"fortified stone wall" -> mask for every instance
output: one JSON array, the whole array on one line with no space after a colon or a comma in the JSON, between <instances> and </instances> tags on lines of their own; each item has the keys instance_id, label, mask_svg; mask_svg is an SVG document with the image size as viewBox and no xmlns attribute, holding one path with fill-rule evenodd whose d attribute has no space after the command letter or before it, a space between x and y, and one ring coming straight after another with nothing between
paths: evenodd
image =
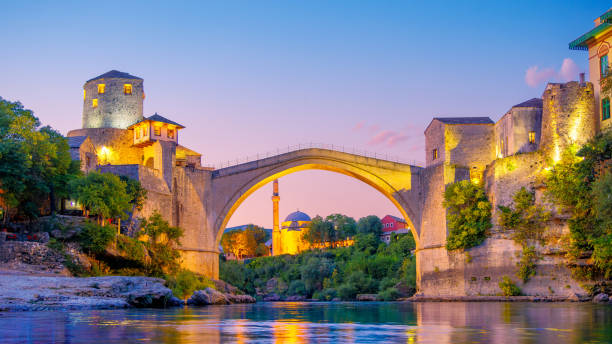
<instances>
[{"instance_id":1,"label":"fortified stone wall","mask_svg":"<svg viewBox=\"0 0 612 344\"><path fill-rule=\"evenodd\" d=\"M451 258L451 254L445 248L447 234L446 211L443 205L443 196L446 185L457 181L469 179L470 173L469 168L445 165L436 165L425 169L422 174L422 184L424 188L422 198L424 202L422 214L422 222L419 241L420 245L416 252L418 262L417 278L420 282L419 292L428 295L456 295L458 291L463 290L462 272L455 267L456 263Z\"/></svg>"},{"instance_id":2,"label":"fortified stone wall","mask_svg":"<svg viewBox=\"0 0 612 344\"><path fill-rule=\"evenodd\" d=\"M437 164L442 164L445 160L444 127L444 123L434 119L426 129L425 132L425 145L426 167L428 167ZM437 157L435 160L433 157L433 152L435 148L437 151Z\"/></svg>"},{"instance_id":3,"label":"fortified stone wall","mask_svg":"<svg viewBox=\"0 0 612 344\"><path fill-rule=\"evenodd\" d=\"M573 143L581 145L594 136L596 132L597 123L594 119L595 109L595 103L593 89L593 84L589 83L580 84L579 82L573 81L563 84L548 84L543 95L543 103L541 149L554 161L558 161L563 151Z\"/></svg>"},{"instance_id":4,"label":"fortified stone wall","mask_svg":"<svg viewBox=\"0 0 612 344\"><path fill-rule=\"evenodd\" d=\"M465 125L445 125L445 163L449 165L455 165L469 168L471 178L482 179L482 173L487 164L495 159L494 138L494 124L467 124Z\"/></svg>"},{"instance_id":5,"label":"fortified stone wall","mask_svg":"<svg viewBox=\"0 0 612 344\"><path fill-rule=\"evenodd\" d=\"M115 128L126 129L131 125L143 119L143 102L144 98L143 79L123 78L102 78L89 81L84 86L85 93L83 107L83 128ZM132 94L124 94L124 84L132 84ZM98 84L105 84L104 93L98 93ZM93 106L93 99L97 99L97 107Z\"/></svg>"},{"instance_id":6,"label":"fortified stone wall","mask_svg":"<svg viewBox=\"0 0 612 344\"><path fill-rule=\"evenodd\" d=\"M208 222L211 217L207 212L211 208L208 206L212 203L211 186L211 178L212 172L191 167L178 167L174 170L173 181L173 197L175 201L173 209L174 224L185 230L181 243L182 265L187 268L213 278L217 279L219 263L218 258L219 251L216 240L216 234L212 229L214 225Z\"/></svg>"},{"instance_id":7,"label":"fortified stone wall","mask_svg":"<svg viewBox=\"0 0 612 344\"><path fill-rule=\"evenodd\" d=\"M495 125L495 140L496 152L498 157L504 157L515 154L532 152L537 150L539 146L541 133L542 109L533 107L513 107L510 111L501 118ZM535 132L535 142L530 144L529 140L529 132ZM503 150L501 143L503 139Z\"/></svg>"},{"instance_id":8,"label":"fortified stone wall","mask_svg":"<svg viewBox=\"0 0 612 344\"><path fill-rule=\"evenodd\" d=\"M123 165L141 163L143 158L142 148L134 147L132 134L130 130L110 128L91 128L89 129L78 129L68 132L68 137L79 136L89 136L98 156L98 163L102 165L108 164L117 165Z\"/></svg>"}]
</instances>

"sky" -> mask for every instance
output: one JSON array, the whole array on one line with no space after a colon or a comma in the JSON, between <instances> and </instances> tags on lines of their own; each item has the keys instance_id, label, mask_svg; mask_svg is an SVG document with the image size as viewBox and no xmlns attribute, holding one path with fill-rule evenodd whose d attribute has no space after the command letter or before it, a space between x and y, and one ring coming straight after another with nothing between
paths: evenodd
<instances>
[{"instance_id":1,"label":"sky","mask_svg":"<svg viewBox=\"0 0 612 344\"><path fill-rule=\"evenodd\" d=\"M319 142L396 156L404 160L424 161L424 130L434 116L488 116L497 121L512 105L541 95L547 81L577 80L578 73L587 71L587 53L568 50L568 43L594 27L593 20L611 6L605 1L376 1L100 1L96 2L0 1L2 15L0 22L0 97L25 104L43 122L64 133L81 127L83 82L114 68L143 78L146 97L143 110L146 117L156 112L187 127L180 134L180 143L203 154L203 164L216 164L304 143ZM371 187L350 177L323 171L301 171L279 179L281 218L298 209L312 216L342 213L357 218L368 215L400 215L391 202ZM270 228L272 222L271 185L266 185L249 197L230 219L229 226L253 223Z\"/></svg>"}]
</instances>

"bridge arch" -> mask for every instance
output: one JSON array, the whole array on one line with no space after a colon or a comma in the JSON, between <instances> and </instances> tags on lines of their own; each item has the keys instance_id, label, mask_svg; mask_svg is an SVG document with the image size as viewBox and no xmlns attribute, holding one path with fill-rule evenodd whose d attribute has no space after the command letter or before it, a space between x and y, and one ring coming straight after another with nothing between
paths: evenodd
<instances>
[{"instance_id":1,"label":"bridge arch","mask_svg":"<svg viewBox=\"0 0 612 344\"><path fill-rule=\"evenodd\" d=\"M323 170L343 174L361 181L376 189L394 204L406 221L414 237L417 247L419 247L420 219L420 167L371 158L331 150L310 148L284 154L252 163L243 164L215 171L212 182L213 192L216 196L225 195L213 220L209 222L213 227L216 233L215 248L219 244L225 227L231 217L240 205L255 191L273 180L292 173L305 170Z\"/></svg>"}]
</instances>

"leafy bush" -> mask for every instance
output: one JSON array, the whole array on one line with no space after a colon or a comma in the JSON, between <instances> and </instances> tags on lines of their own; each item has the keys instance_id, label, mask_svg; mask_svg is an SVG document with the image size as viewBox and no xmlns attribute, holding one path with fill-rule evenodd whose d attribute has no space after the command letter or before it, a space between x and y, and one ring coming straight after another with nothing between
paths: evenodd
<instances>
[{"instance_id":1,"label":"leafy bush","mask_svg":"<svg viewBox=\"0 0 612 344\"><path fill-rule=\"evenodd\" d=\"M145 263L146 253L146 249L145 244L135 238L127 237L129 236L119 235L117 238L117 249L120 251L126 256L133 260Z\"/></svg>"},{"instance_id":2,"label":"leafy bush","mask_svg":"<svg viewBox=\"0 0 612 344\"><path fill-rule=\"evenodd\" d=\"M183 232L181 228L170 226L162 217L159 213L156 212L147 219L143 220L141 231L149 240L145 243L148 250L149 261L146 265L148 275L160 277L168 273L172 274L178 270L179 266L180 253L175 247L179 246Z\"/></svg>"},{"instance_id":3,"label":"leafy bush","mask_svg":"<svg viewBox=\"0 0 612 344\"><path fill-rule=\"evenodd\" d=\"M355 299L358 292L357 287L349 283L344 283L338 287L338 296L343 300L353 300Z\"/></svg>"},{"instance_id":4,"label":"leafy bush","mask_svg":"<svg viewBox=\"0 0 612 344\"><path fill-rule=\"evenodd\" d=\"M109 226L101 226L90 222L86 222L78 236L78 241L83 250L91 254L99 254L105 251L106 247L115 239L116 233L116 229Z\"/></svg>"},{"instance_id":5,"label":"leafy bush","mask_svg":"<svg viewBox=\"0 0 612 344\"><path fill-rule=\"evenodd\" d=\"M515 283L507 276L503 276L501 281L499 282L499 286L502 291L503 296L517 296L521 295L521 291L519 287L515 285Z\"/></svg>"},{"instance_id":6,"label":"leafy bush","mask_svg":"<svg viewBox=\"0 0 612 344\"><path fill-rule=\"evenodd\" d=\"M185 299L193 294L197 290L201 290L209 287L214 288L214 283L206 277L187 270L182 269L173 274L164 276L167 287L171 289L174 295L182 299Z\"/></svg>"},{"instance_id":7,"label":"leafy bush","mask_svg":"<svg viewBox=\"0 0 612 344\"><path fill-rule=\"evenodd\" d=\"M491 205L488 200L482 187L476 185L469 181L465 180L449 185L444 192L444 200L443 204L447 209L447 221L450 231L447 239L446 248L449 250L464 249L480 245L486 237L486 233L491 227Z\"/></svg>"},{"instance_id":8,"label":"leafy bush","mask_svg":"<svg viewBox=\"0 0 612 344\"><path fill-rule=\"evenodd\" d=\"M501 210L500 217L500 225L504 230L514 230L513 239L524 246L533 241L542 241L545 227L545 223L550 219L550 212L546 211L542 206L535 204L535 194L523 187L513 195L513 207L509 207L501 205L497 206Z\"/></svg>"},{"instance_id":9,"label":"leafy bush","mask_svg":"<svg viewBox=\"0 0 612 344\"><path fill-rule=\"evenodd\" d=\"M386 301L392 301L396 300L400 297L400 293L399 292L396 288L392 287L384 290L378 294L379 298L380 299Z\"/></svg>"},{"instance_id":10,"label":"leafy bush","mask_svg":"<svg viewBox=\"0 0 612 344\"><path fill-rule=\"evenodd\" d=\"M531 246L526 246L528 247L523 247L521 259L517 264L519 271L517 272L517 276L522 279L523 283L527 283L531 277L533 277L536 273L536 264L539 259L539 257L536 252L535 247Z\"/></svg>"},{"instance_id":11,"label":"leafy bush","mask_svg":"<svg viewBox=\"0 0 612 344\"><path fill-rule=\"evenodd\" d=\"M308 295L305 284L302 280L295 280L291 282L287 291L288 296L289 295L297 295L306 296Z\"/></svg>"}]
</instances>

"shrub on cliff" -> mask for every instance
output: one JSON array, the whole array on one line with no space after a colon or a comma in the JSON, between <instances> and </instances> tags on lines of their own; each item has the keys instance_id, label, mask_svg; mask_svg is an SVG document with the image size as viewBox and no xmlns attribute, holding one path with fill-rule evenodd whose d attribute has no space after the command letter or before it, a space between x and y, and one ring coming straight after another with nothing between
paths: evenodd
<instances>
[{"instance_id":1,"label":"shrub on cliff","mask_svg":"<svg viewBox=\"0 0 612 344\"><path fill-rule=\"evenodd\" d=\"M447 222L450 230L447 239L446 247L448 250L465 249L480 245L486 237L486 233L491 227L491 205L487 198L483 188L469 181L465 180L448 185L444 193L444 200L443 204L447 210Z\"/></svg>"},{"instance_id":2,"label":"shrub on cliff","mask_svg":"<svg viewBox=\"0 0 612 344\"><path fill-rule=\"evenodd\" d=\"M160 214L156 212L152 215L143 221L140 234L144 234L148 240L144 243L148 251L149 261L146 265L147 273L153 276L162 276L166 273L173 273L177 271L179 267L180 252L176 249L180 244L180 239L184 232L178 227L170 226L168 222L164 220Z\"/></svg>"},{"instance_id":3,"label":"shrub on cliff","mask_svg":"<svg viewBox=\"0 0 612 344\"><path fill-rule=\"evenodd\" d=\"M498 209L501 211L499 219L501 227L506 230L514 231L513 238L516 242L525 246L534 241L542 241L546 223L550 217L550 212L546 211L544 207L535 203L535 197L534 193L529 191L523 186L513 197L513 204L511 207L498 205Z\"/></svg>"},{"instance_id":4,"label":"shrub on cliff","mask_svg":"<svg viewBox=\"0 0 612 344\"><path fill-rule=\"evenodd\" d=\"M576 152L575 147L571 147L563 153L560 161L551 169L546 178L547 192L552 201L562 209L570 213L571 217L568 222L570 231L569 243L570 255L575 259L586 253L592 252L593 265L590 272L581 272L581 275L593 277L600 275L607 277L612 276L612 253L609 248L612 243L612 216L610 194L612 187L612 177L610 167L610 161L612 157L612 132L605 132L595 136Z\"/></svg>"},{"instance_id":5,"label":"shrub on cliff","mask_svg":"<svg viewBox=\"0 0 612 344\"><path fill-rule=\"evenodd\" d=\"M507 276L503 276L501 281L499 282L499 286L502 291L503 296L517 296L521 295L521 291L519 287Z\"/></svg>"},{"instance_id":6,"label":"shrub on cliff","mask_svg":"<svg viewBox=\"0 0 612 344\"><path fill-rule=\"evenodd\" d=\"M116 229L109 226L101 226L94 223L86 222L78 236L78 241L82 249L86 252L92 254L99 254L105 251L107 246L114 241L116 234Z\"/></svg>"}]
</instances>

